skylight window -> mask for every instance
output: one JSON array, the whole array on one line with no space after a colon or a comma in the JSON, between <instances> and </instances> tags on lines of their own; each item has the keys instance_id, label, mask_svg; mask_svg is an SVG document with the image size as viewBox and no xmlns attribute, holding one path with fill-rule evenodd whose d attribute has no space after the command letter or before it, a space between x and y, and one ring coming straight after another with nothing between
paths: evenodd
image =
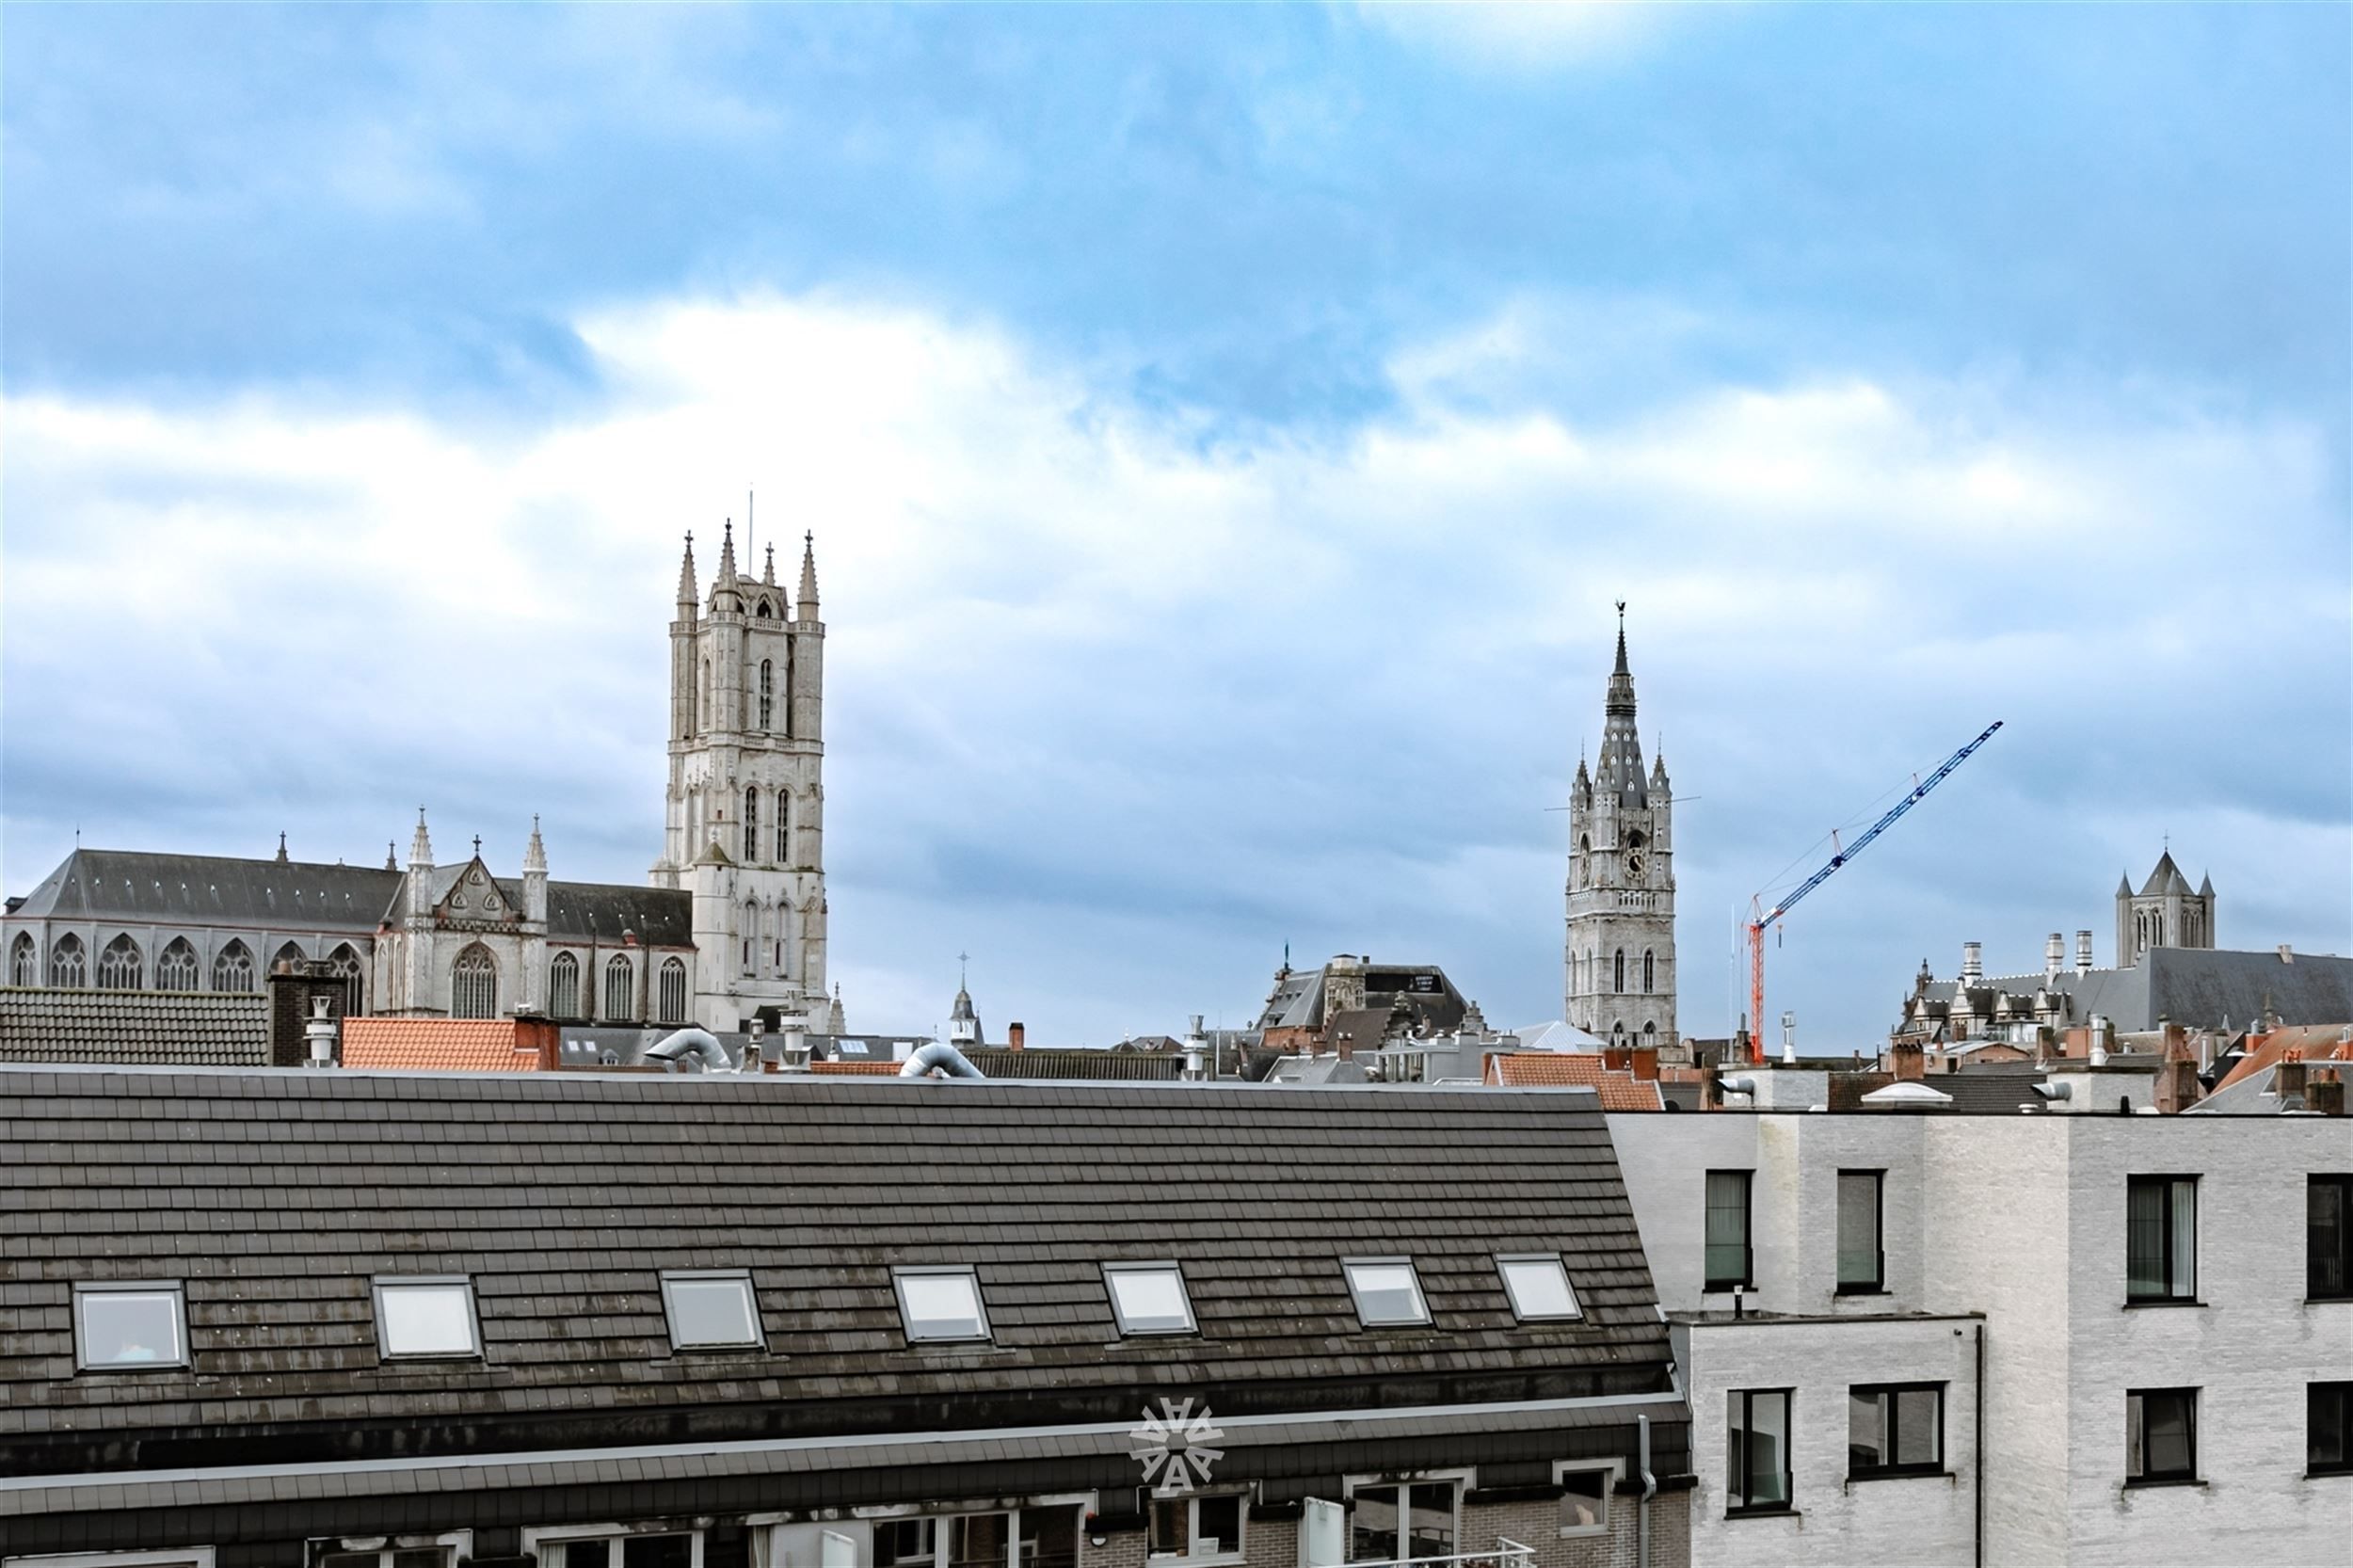
<instances>
[{"instance_id":1,"label":"skylight window","mask_svg":"<svg viewBox=\"0 0 2353 1568\"><path fill-rule=\"evenodd\" d=\"M764 1345L752 1284L747 1271L725 1272L673 1272L662 1275L662 1287L671 1342L675 1350L735 1348L759 1348Z\"/></svg>"},{"instance_id":2,"label":"skylight window","mask_svg":"<svg viewBox=\"0 0 2353 1568\"><path fill-rule=\"evenodd\" d=\"M1345 1260L1343 1266L1361 1323L1366 1327L1427 1324L1431 1319L1411 1261L1404 1258L1364 1258Z\"/></svg>"},{"instance_id":3,"label":"skylight window","mask_svg":"<svg viewBox=\"0 0 2353 1568\"><path fill-rule=\"evenodd\" d=\"M176 1282L76 1287L73 1297L77 1365L84 1369L153 1369L186 1366L183 1288Z\"/></svg>"},{"instance_id":4,"label":"skylight window","mask_svg":"<svg viewBox=\"0 0 2353 1568\"><path fill-rule=\"evenodd\" d=\"M900 1269L894 1276L905 1334L912 1342L943 1342L984 1340L990 1336L976 1275L969 1267Z\"/></svg>"},{"instance_id":5,"label":"skylight window","mask_svg":"<svg viewBox=\"0 0 2353 1568\"><path fill-rule=\"evenodd\" d=\"M480 1336L469 1280L464 1276L414 1276L378 1279L374 1284L380 1352L387 1358L424 1357L440 1358L472 1357L481 1354Z\"/></svg>"},{"instance_id":6,"label":"skylight window","mask_svg":"<svg viewBox=\"0 0 2353 1568\"><path fill-rule=\"evenodd\" d=\"M1546 1255L1499 1256L1496 1259L1516 1317L1523 1321L1581 1319L1582 1313L1560 1256Z\"/></svg>"},{"instance_id":7,"label":"skylight window","mask_svg":"<svg viewBox=\"0 0 2353 1568\"><path fill-rule=\"evenodd\" d=\"M1175 1263L1121 1263L1105 1265L1106 1284L1122 1336L1194 1333L1195 1325L1181 1272Z\"/></svg>"}]
</instances>

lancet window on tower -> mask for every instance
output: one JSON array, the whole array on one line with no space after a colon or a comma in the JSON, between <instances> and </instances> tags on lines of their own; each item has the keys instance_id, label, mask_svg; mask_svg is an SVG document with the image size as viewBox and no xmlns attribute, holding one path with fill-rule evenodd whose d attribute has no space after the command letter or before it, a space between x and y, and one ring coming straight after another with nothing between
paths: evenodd
<instances>
[{"instance_id":1,"label":"lancet window on tower","mask_svg":"<svg viewBox=\"0 0 2353 1568\"><path fill-rule=\"evenodd\" d=\"M1623 994L1625 990L1625 953L1622 948L1614 953L1612 992Z\"/></svg>"},{"instance_id":2,"label":"lancet window on tower","mask_svg":"<svg viewBox=\"0 0 2353 1568\"><path fill-rule=\"evenodd\" d=\"M36 947L29 934L20 933L11 948L10 966L10 984L18 986L32 986L38 983L38 963Z\"/></svg>"},{"instance_id":3,"label":"lancet window on tower","mask_svg":"<svg viewBox=\"0 0 2353 1568\"><path fill-rule=\"evenodd\" d=\"M1641 989L1644 994L1649 994L1654 990L1655 981L1655 963L1654 954L1651 950L1645 950L1642 959L1642 968Z\"/></svg>"},{"instance_id":4,"label":"lancet window on tower","mask_svg":"<svg viewBox=\"0 0 2353 1568\"><path fill-rule=\"evenodd\" d=\"M741 929L742 938L742 970L746 977L757 975L760 912L757 903L748 901L744 907Z\"/></svg>"},{"instance_id":5,"label":"lancet window on tower","mask_svg":"<svg viewBox=\"0 0 2353 1568\"><path fill-rule=\"evenodd\" d=\"M790 791L781 788L776 792L776 861L780 865L791 865L792 861L790 835Z\"/></svg>"},{"instance_id":6,"label":"lancet window on tower","mask_svg":"<svg viewBox=\"0 0 2353 1568\"><path fill-rule=\"evenodd\" d=\"M760 664L760 675L758 719L760 728L764 731L772 728L773 706L773 661L763 660ZM763 603L762 612L764 616L766 607Z\"/></svg>"},{"instance_id":7,"label":"lancet window on tower","mask_svg":"<svg viewBox=\"0 0 2353 1568\"><path fill-rule=\"evenodd\" d=\"M760 791L755 787L747 787L744 792L743 829L743 856L747 865L759 859L759 840Z\"/></svg>"}]
</instances>

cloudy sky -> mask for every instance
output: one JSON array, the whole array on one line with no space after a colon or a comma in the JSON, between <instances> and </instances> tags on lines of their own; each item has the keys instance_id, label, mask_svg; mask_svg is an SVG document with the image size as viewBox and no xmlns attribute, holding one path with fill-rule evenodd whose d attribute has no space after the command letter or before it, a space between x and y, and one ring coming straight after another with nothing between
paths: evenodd
<instances>
[{"instance_id":1,"label":"cloudy sky","mask_svg":"<svg viewBox=\"0 0 2353 1568\"><path fill-rule=\"evenodd\" d=\"M1735 914L1995 718L2006 729L1926 805L1791 917L1768 983L1815 1048L1879 1035L1922 955L1948 974L1970 937L1999 971L2037 968L2045 934L2090 926L2109 962L2115 881L2173 853L2217 883L2225 945L2353 949L2353 562L2348 559L2348 13L2343 7L1624 10L11 8L0 88L0 884L25 892L74 843L162 849L376 860L426 804L444 856L474 835L509 870L537 812L559 877L637 881L659 848L669 603L682 532L711 542L756 488L760 540L816 533L826 623L831 956L855 1028L936 1027L966 950L984 1020L1072 1044L1252 1015L1284 950L1439 962L1503 1024L1559 1016L1567 779L1594 739L1622 597L1643 721L1674 775L1685 1032L1734 1022Z\"/></svg>"}]
</instances>

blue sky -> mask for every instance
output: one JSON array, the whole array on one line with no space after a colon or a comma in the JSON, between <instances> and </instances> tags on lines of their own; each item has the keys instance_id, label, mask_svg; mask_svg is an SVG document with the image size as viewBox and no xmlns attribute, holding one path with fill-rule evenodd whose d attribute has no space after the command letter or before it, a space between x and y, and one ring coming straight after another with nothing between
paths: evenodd
<instances>
[{"instance_id":1,"label":"blue sky","mask_svg":"<svg viewBox=\"0 0 2353 1568\"><path fill-rule=\"evenodd\" d=\"M2002 717L1987 752L1791 920L1769 984L1810 1044L1844 1049L1882 1031L1913 966L1983 938L1994 968L2031 969L2051 929L2112 931L2107 894L2171 844L2218 887L2226 944L2353 948L2353 561L2348 560L2348 12L2340 7L1680 9L11 8L0 42L0 373L5 378L0 880L23 891L73 841L138 846L373 858L423 799L442 838L514 860L536 810L560 875L636 879L657 850L665 610L680 532L708 536L756 484L767 532L817 531L830 628L828 814L834 966L859 1027L929 1028L968 949L984 1017L1092 1042L1255 1009L1282 948L1440 961L1501 1022L1558 1015L1565 780L1599 725L1614 599L1625 597L1644 722L1676 774L1686 1030L1730 1026L1733 911L1893 786Z\"/></svg>"}]
</instances>

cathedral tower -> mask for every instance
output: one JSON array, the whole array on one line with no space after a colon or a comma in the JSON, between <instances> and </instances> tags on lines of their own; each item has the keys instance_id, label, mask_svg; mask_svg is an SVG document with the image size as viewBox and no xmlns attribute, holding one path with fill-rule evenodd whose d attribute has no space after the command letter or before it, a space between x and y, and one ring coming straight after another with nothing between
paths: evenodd
<instances>
[{"instance_id":1,"label":"cathedral tower","mask_svg":"<svg viewBox=\"0 0 2353 1568\"><path fill-rule=\"evenodd\" d=\"M1670 1046L1676 1042L1674 928L1671 790L1662 754L1645 776L1636 724L1636 698L1628 664L1621 603L1615 667L1607 688L1605 729L1597 767L1591 775L1580 757L1570 806L1571 838L1567 888L1566 1021L1616 1045Z\"/></svg>"},{"instance_id":2,"label":"cathedral tower","mask_svg":"<svg viewBox=\"0 0 2353 1568\"><path fill-rule=\"evenodd\" d=\"M691 890L696 961L692 1015L712 1029L736 1029L762 1007L824 1016L826 906L823 865L822 716L824 624L820 621L812 536L807 537L796 604L776 582L773 546L760 578L738 573L729 523L707 600L698 602L691 534L687 537L671 634L673 654L664 851L650 872L655 886Z\"/></svg>"}]
</instances>

